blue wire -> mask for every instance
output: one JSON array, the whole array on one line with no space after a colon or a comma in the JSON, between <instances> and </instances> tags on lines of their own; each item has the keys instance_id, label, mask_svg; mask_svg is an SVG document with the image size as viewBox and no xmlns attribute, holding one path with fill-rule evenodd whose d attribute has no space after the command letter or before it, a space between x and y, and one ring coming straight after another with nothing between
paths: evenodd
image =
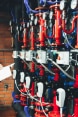
<instances>
[{"instance_id":1,"label":"blue wire","mask_svg":"<svg viewBox=\"0 0 78 117\"><path fill-rule=\"evenodd\" d=\"M57 3L59 3L59 1L51 2L52 1L47 1L48 6L49 5L53 5Z\"/></svg>"},{"instance_id":2,"label":"blue wire","mask_svg":"<svg viewBox=\"0 0 78 117\"><path fill-rule=\"evenodd\" d=\"M27 14L34 13L38 13L41 11L32 10L29 5L28 2L28 0L24 0L24 3L27 10ZM41 12L46 12L48 10L42 10Z\"/></svg>"},{"instance_id":3,"label":"blue wire","mask_svg":"<svg viewBox=\"0 0 78 117\"><path fill-rule=\"evenodd\" d=\"M24 0L25 7L27 8L27 13L39 13L39 11L33 10L32 10L28 4L28 0Z\"/></svg>"},{"instance_id":4,"label":"blue wire","mask_svg":"<svg viewBox=\"0 0 78 117\"><path fill-rule=\"evenodd\" d=\"M44 5L45 3L49 5L53 5L57 3L59 3L59 1L57 0L54 2L46 0L40 0L40 4Z\"/></svg>"}]
</instances>

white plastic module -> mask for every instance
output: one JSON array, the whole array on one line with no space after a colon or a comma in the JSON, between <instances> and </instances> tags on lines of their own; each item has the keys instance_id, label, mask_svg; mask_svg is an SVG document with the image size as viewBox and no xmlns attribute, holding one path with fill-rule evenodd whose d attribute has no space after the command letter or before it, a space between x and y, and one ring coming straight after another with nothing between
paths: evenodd
<instances>
[{"instance_id":1,"label":"white plastic module","mask_svg":"<svg viewBox=\"0 0 78 117\"><path fill-rule=\"evenodd\" d=\"M26 53L25 57L26 61L32 61L32 58L35 57L36 57L36 51L30 50L28 51L26 51Z\"/></svg>"},{"instance_id":2,"label":"white plastic module","mask_svg":"<svg viewBox=\"0 0 78 117\"><path fill-rule=\"evenodd\" d=\"M36 58L38 63L41 63L46 64L47 62L47 52L43 50L37 50L37 54Z\"/></svg>"},{"instance_id":3,"label":"white plastic module","mask_svg":"<svg viewBox=\"0 0 78 117\"><path fill-rule=\"evenodd\" d=\"M24 72L20 72L20 82L23 83L24 82L24 78L25 76Z\"/></svg>"},{"instance_id":4,"label":"white plastic module","mask_svg":"<svg viewBox=\"0 0 78 117\"><path fill-rule=\"evenodd\" d=\"M19 52L20 51L13 51L13 56L12 54L13 58L18 58Z\"/></svg>"},{"instance_id":5,"label":"white plastic module","mask_svg":"<svg viewBox=\"0 0 78 117\"><path fill-rule=\"evenodd\" d=\"M78 8L77 4L78 6L78 0L71 0L71 9L75 9L77 6Z\"/></svg>"},{"instance_id":6,"label":"white plastic module","mask_svg":"<svg viewBox=\"0 0 78 117\"><path fill-rule=\"evenodd\" d=\"M28 76L24 79L26 79L26 88L29 89L30 88L30 84L31 80L30 81L30 76Z\"/></svg>"},{"instance_id":7,"label":"white plastic module","mask_svg":"<svg viewBox=\"0 0 78 117\"><path fill-rule=\"evenodd\" d=\"M16 77L16 75L17 71L15 70L13 70L13 79L17 78Z\"/></svg>"},{"instance_id":8,"label":"white plastic module","mask_svg":"<svg viewBox=\"0 0 78 117\"><path fill-rule=\"evenodd\" d=\"M37 96L41 98L43 94L43 84L44 83L41 82L37 83L38 89Z\"/></svg>"},{"instance_id":9,"label":"white plastic module","mask_svg":"<svg viewBox=\"0 0 78 117\"><path fill-rule=\"evenodd\" d=\"M61 109L64 105L65 97L66 93L65 95L65 90L61 88L58 88L56 92L57 92L56 101L56 103Z\"/></svg>"},{"instance_id":10,"label":"white plastic module","mask_svg":"<svg viewBox=\"0 0 78 117\"><path fill-rule=\"evenodd\" d=\"M57 51L58 56L56 60L57 65L58 64L69 65L69 52L67 51Z\"/></svg>"}]
</instances>

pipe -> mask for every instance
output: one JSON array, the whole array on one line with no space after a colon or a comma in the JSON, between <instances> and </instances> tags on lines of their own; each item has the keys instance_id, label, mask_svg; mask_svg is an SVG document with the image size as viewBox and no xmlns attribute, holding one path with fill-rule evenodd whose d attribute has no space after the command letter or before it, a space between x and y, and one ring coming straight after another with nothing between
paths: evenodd
<instances>
[{"instance_id":1,"label":"pipe","mask_svg":"<svg viewBox=\"0 0 78 117\"><path fill-rule=\"evenodd\" d=\"M69 30L66 29L65 24L65 19L62 19L62 28L65 33L69 34L73 32L74 30L75 24L75 20L78 19L78 15L74 17L72 21L72 28Z\"/></svg>"},{"instance_id":2,"label":"pipe","mask_svg":"<svg viewBox=\"0 0 78 117\"><path fill-rule=\"evenodd\" d=\"M30 117L29 113L29 109L28 106L25 106L24 109L25 112L27 117Z\"/></svg>"},{"instance_id":3,"label":"pipe","mask_svg":"<svg viewBox=\"0 0 78 117\"><path fill-rule=\"evenodd\" d=\"M78 48L78 18L77 21L77 39L75 48Z\"/></svg>"},{"instance_id":4,"label":"pipe","mask_svg":"<svg viewBox=\"0 0 78 117\"><path fill-rule=\"evenodd\" d=\"M35 79L32 79L33 76L34 78L35 68L35 63L33 61L30 63L31 69L30 68L31 79L32 83L31 86L30 91L31 89L31 95L34 96L35 90L34 92L35 88L35 84L33 80ZM31 103L32 105L32 102L35 103L32 101Z\"/></svg>"},{"instance_id":5,"label":"pipe","mask_svg":"<svg viewBox=\"0 0 78 117\"><path fill-rule=\"evenodd\" d=\"M55 40L57 45L61 45L61 35L62 31L61 26L61 16L60 18L61 14L61 11L57 8L55 8Z\"/></svg>"},{"instance_id":6,"label":"pipe","mask_svg":"<svg viewBox=\"0 0 78 117\"><path fill-rule=\"evenodd\" d=\"M31 28L30 41L31 39L31 46L30 50L34 50L35 48L35 41L34 36L33 25Z\"/></svg>"},{"instance_id":7,"label":"pipe","mask_svg":"<svg viewBox=\"0 0 78 117\"><path fill-rule=\"evenodd\" d=\"M52 5L51 4L50 9L54 9L55 13L55 21L54 30L55 28L54 32L55 36L54 37L57 45L61 45L61 35L62 31L61 26L62 21L61 18L61 12L58 7L59 7L59 4L54 4L56 5Z\"/></svg>"},{"instance_id":8,"label":"pipe","mask_svg":"<svg viewBox=\"0 0 78 117\"><path fill-rule=\"evenodd\" d=\"M76 74L75 78L76 76L75 81L74 88L78 88L78 68L76 68Z\"/></svg>"},{"instance_id":9,"label":"pipe","mask_svg":"<svg viewBox=\"0 0 78 117\"><path fill-rule=\"evenodd\" d=\"M52 5L51 4L50 9L57 7L61 6L59 5L61 4L54 4L56 5Z\"/></svg>"},{"instance_id":10,"label":"pipe","mask_svg":"<svg viewBox=\"0 0 78 117\"><path fill-rule=\"evenodd\" d=\"M22 48L27 48L27 30L28 29L24 28L23 35L23 44Z\"/></svg>"},{"instance_id":11,"label":"pipe","mask_svg":"<svg viewBox=\"0 0 78 117\"><path fill-rule=\"evenodd\" d=\"M40 47L45 47L45 32L44 34L45 30L45 27L44 26L45 20L40 17L39 22L40 26L39 39L40 43Z\"/></svg>"},{"instance_id":12,"label":"pipe","mask_svg":"<svg viewBox=\"0 0 78 117\"><path fill-rule=\"evenodd\" d=\"M17 117L26 117L23 107L19 104L21 103L12 103L13 110L14 109L17 113Z\"/></svg>"},{"instance_id":13,"label":"pipe","mask_svg":"<svg viewBox=\"0 0 78 117\"><path fill-rule=\"evenodd\" d=\"M20 110L17 115L17 117L26 117L26 115L24 111L22 110Z\"/></svg>"}]
</instances>

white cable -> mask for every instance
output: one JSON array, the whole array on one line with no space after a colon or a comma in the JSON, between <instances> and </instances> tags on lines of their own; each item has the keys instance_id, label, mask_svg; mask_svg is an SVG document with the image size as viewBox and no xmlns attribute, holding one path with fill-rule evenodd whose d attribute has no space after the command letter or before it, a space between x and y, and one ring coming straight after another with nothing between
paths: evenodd
<instances>
[{"instance_id":1,"label":"white cable","mask_svg":"<svg viewBox=\"0 0 78 117\"><path fill-rule=\"evenodd\" d=\"M49 60L58 68L69 78L72 80L75 80L75 78L71 76L60 67L56 62L49 58L47 59Z\"/></svg>"},{"instance_id":2,"label":"white cable","mask_svg":"<svg viewBox=\"0 0 78 117\"><path fill-rule=\"evenodd\" d=\"M28 63L27 63L25 59L21 59L24 61L24 64L25 62L30 70L30 67Z\"/></svg>"},{"instance_id":3,"label":"white cable","mask_svg":"<svg viewBox=\"0 0 78 117\"><path fill-rule=\"evenodd\" d=\"M55 73L54 73L47 68L44 64L40 63L50 74L55 75ZM31 58L35 59L36 61L38 60L34 57Z\"/></svg>"},{"instance_id":4,"label":"white cable","mask_svg":"<svg viewBox=\"0 0 78 117\"><path fill-rule=\"evenodd\" d=\"M32 99L40 103L40 101L32 96L29 92L29 94L27 93L28 96Z\"/></svg>"},{"instance_id":5,"label":"white cable","mask_svg":"<svg viewBox=\"0 0 78 117\"><path fill-rule=\"evenodd\" d=\"M34 100L40 103L40 101L32 96L31 94L28 94L29 97ZM48 104L50 103L42 102L44 104Z\"/></svg>"},{"instance_id":6,"label":"white cable","mask_svg":"<svg viewBox=\"0 0 78 117\"><path fill-rule=\"evenodd\" d=\"M76 50L70 43L68 39L66 37L65 39L70 47L74 50Z\"/></svg>"},{"instance_id":7,"label":"white cable","mask_svg":"<svg viewBox=\"0 0 78 117\"><path fill-rule=\"evenodd\" d=\"M50 74L55 75L55 73L54 73L47 68L44 64L40 63Z\"/></svg>"},{"instance_id":8,"label":"white cable","mask_svg":"<svg viewBox=\"0 0 78 117\"><path fill-rule=\"evenodd\" d=\"M21 92L17 85L16 79L15 82L16 87L21 94L25 96L29 96L30 98L40 103L40 101L32 96L28 91L26 92L27 94ZM42 102L44 104L48 104L50 103Z\"/></svg>"},{"instance_id":9,"label":"white cable","mask_svg":"<svg viewBox=\"0 0 78 117\"><path fill-rule=\"evenodd\" d=\"M21 57L19 58L23 60L23 62L28 66L29 70L30 68L29 64L24 60L26 59L24 59L19 55L16 56Z\"/></svg>"},{"instance_id":10,"label":"white cable","mask_svg":"<svg viewBox=\"0 0 78 117\"><path fill-rule=\"evenodd\" d=\"M70 65L65 69L66 73L69 69L70 67Z\"/></svg>"},{"instance_id":11,"label":"white cable","mask_svg":"<svg viewBox=\"0 0 78 117\"><path fill-rule=\"evenodd\" d=\"M74 48L70 43L67 37L67 34L64 32L63 32L65 39L70 47L74 50L78 50Z\"/></svg>"},{"instance_id":12,"label":"white cable","mask_svg":"<svg viewBox=\"0 0 78 117\"><path fill-rule=\"evenodd\" d=\"M30 98L35 100L36 101L40 103L40 101L32 96L29 92L29 95L28 92L26 92L27 94L21 92L17 85L16 79L15 82L16 87L21 94L25 96L29 96ZM25 60L20 57L22 56L18 55L23 61L27 64ZM42 102L42 103L46 104L50 104L48 103ZM29 65L28 64L28 66L29 66Z\"/></svg>"},{"instance_id":13,"label":"white cable","mask_svg":"<svg viewBox=\"0 0 78 117\"><path fill-rule=\"evenodd\" d=\"M63 113L63 109L64 108L60 107L60 117L62 117Z\"/></svg>"},{"instance_id":14,"label":"white cable","mask_svg":"<svg viewBox=\"0 0 78 117\"><path fill-rule=\"evenodd\" d=\"M44 64L40 63L50 74L55 75L55 73L54 73L47 68ZM28 63L23 59L22 59L20 55L18 55L24 62L25 63L26 63L30 70L30 67ZM38 60L34 57L31 58L35 59L36 61Z\"/></svg>"},{"instance_id":15,"label":"white cable","mask_svg":"<svg viewBox=\"0 0 78 117\"><path fill-rule=\"evenodd\" d=\"M22 95L27 96L27 94L21 92L17 85L16 79L15 82L16 87L18 90Z\"/></svg>"},{"instance_id":16,"label":"white cable","mask_svg":"<svg viewBox=\"0 0 78 117\"><path fill-rule=\"evenodd\" d=\"M45 116L48 117L48 115L46 114L42 104L41 98L40 97L40 102L42 110Z\"/></svg>"}]
</instances>

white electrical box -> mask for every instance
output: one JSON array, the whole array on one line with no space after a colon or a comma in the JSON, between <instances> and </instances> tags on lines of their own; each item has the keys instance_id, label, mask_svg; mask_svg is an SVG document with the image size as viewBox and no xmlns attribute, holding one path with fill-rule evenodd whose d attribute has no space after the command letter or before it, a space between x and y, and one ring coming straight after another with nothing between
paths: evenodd
<instances>
[{"instance_id":1,"label":"white electrical box","mask_svg":"<svg viewBox=\"0 0 78 117\"><path fill-rule=\"evenodd\" d=\"M20 51L13 51L13 53L12 57L14 58L18 58L19 52Z\"/></svg>"},{"instance_id":2,"label":"white electrical box","mask_svg":"<svg viewBox=\"0 0 78 117\"><path fill-rule=\"evenodd\" d=\"M26 52L24 51L20 51L20 55L21 59L25 59L25 56Z\"/></svg>"},{"instance_id":3,"label":"white electrical box","mask_svg":"<svg viewBox=\"0 0 78 117\"><path fill-rule=\"evenodd\" d=\"M36 51L30 50L28 51L26 51L26 53L25 57L26 61L32 61L33 57L36 57Z\"/></svg>"},{"instance_id":4,"label":"white electrical box","mask_svg":"<svg viewBox=\"0 0 78 117\"><path fill-rule=\"evenodd\" d=\"M68 51L64 51L60 52L62 51L57 51L58 57L57 55L56 63L58 64L69 65L69 52Z\"/></svg>"},{"instance_id":5,"label":"white electrical box","mask_svg":"<svg viewBox=\"0 0 78 117\"><path fill-rule=\"evenodd\" d=\"M38 89L37 96L41 98L43 94L43 84L44 83L41 82L37 83Z\"/></svg>"},{"instance_id":6,"label":"white electrical box","mask_svg":"<svg viewBox=\"0 0 78 117\"><path fill-rule=\"evenodd\" d=\"M46 64L47 62L47 52L43 50L37 50L37 54L36 58L38 63L41 63Z\"/></svg>"}]
</instances>

